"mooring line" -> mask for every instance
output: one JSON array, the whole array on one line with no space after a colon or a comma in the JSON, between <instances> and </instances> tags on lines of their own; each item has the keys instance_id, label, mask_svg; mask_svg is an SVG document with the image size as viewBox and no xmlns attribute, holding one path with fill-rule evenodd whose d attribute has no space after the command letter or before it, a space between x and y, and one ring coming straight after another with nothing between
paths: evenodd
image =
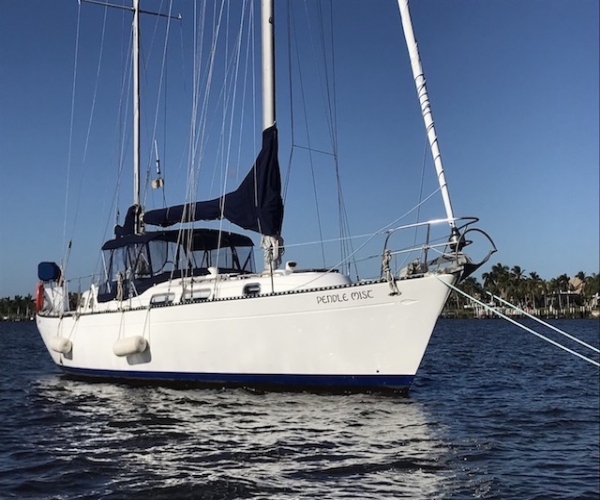
<instances>
[{"instance_id":1,"label":"mooring line","mask_svg":"<svg viewBox=\"0 0 600 500\"><path fill-rule=\"evenodd\" d=\"M524 330L570 353L600 368L600 363L597 362L575 351L566 347L559 343L550 339L539 333L521 324L509 317L491 307L466 293L455 286L442 280L437 275L433 274L438 280L451 289L459 293L504 319Z\"/></svg>"},{"instance_id":2,"label":"mooring line","mask_svg":"<svg viewBox=\"0 0 600 500\"><path fill-rule=\"evenodd\" d=\"M531 319L536 321L541 324L578 343L597 353L600 353L600 349L588 344L556 327L530 314L516 306L505 300L495 295L490 292L485 292L489 295L500 302L509 306L515 310L523 314Z\"/></svg>"}]
</instances>

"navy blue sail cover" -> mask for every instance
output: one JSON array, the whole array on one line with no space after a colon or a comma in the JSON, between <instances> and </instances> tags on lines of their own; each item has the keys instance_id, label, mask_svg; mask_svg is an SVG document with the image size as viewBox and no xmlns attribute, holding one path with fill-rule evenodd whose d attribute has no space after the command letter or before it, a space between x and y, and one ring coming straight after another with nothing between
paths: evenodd
<instances>
[{"instance_id":1,"label":"navy blue sail cover","mask_svg":"<svg viewBox=\"0 0 600 500\"><path fill-rule=\"evenodd\" d=\"M179 230L168 230L153 232L149 232L142 234L127 234L108 241L102 246L102 250L112 250L129 246L142 245L154 241L162 241L180 244L192 251L197 251L204 250L208 251L226 247L253 247L253 241L247 236L235 233L206 228L199 228L191 231L180 232ZM41 263L38 268L40 269L42 265L47 263Z\"/></svg>"},{"instance_id":2,"label":"navy blue sail cover","mask_svg":"<svg viewBox=\"0 0 600 500\"><path fill-rule=\"evenodd\" d=\"M281 232L283 217L283 203L281 195L281 181L278 157L278 142L276 125L263 130L262 148L250 172L236 190L216 199L185 204L149 211L144 214L144 224L166 227L176 224L202 220L216 220L224 218L245 229L255 231L264 235L279 236Z\"/></svg>"}]
</instances>

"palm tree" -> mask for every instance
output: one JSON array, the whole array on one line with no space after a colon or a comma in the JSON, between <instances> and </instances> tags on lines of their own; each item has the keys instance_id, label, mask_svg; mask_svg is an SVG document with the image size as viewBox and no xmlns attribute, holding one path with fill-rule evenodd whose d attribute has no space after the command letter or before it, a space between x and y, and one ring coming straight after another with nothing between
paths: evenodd
<instances>
[{"instance_id":1,"label":"palm tree","mask_svg":"<svg viewBox=\"0 0 600 500\"><path fill-rule=\"evenodd\" d=\"M584 296L588 305L591 309L596 308L600 305L598 302L598 298L600 293L600 275L594 272L591 276L586 276L583 290Z\"/></svg>"},{"instance_id":2,"label":"palm tree","mask_svg":"<svg viewBox=\"0 0 600 500\"><path fill-rule=\"evenodd\" d=\"M484 286L489 292L495 295L499 295L503 298L506 298L507 291L509 287L509 267L499 263L492 266L491 271L483 274Z\"/></svg>"},{"instance_id":3,"label":"palm tree","mask_svg":"<svg viewBox=\"0 0 600 500\"><path fill-rule=\"evenodd\" d=\"M525 272L520 266L516 265L510 270L509 277L509 288L511 297L513 301L518 303L522 303L526 295L525 290L525 278L524 274Z\"/></svg>"},{"instance_id":4,"label":"palm tree","mask_svg":"<svg viewBox=\"0 0 600 500\"><path fill-rule=\"evenodd\" d=\"M536 272L530 272L526 282L527 284L527 290L528 300L532 302L532 306L535 308L540 307L545 304L545 290L546 288L545 283Z\"/></svg>"},{"instance_id":5,"label":"palm tree","mask_svg":"<svg viewBox=\"0 0 600 500\"><path fill-rule=\"evenodd\" d=\"M21 319L29 317L33 307L33 297L29 294L24 297L16 294L14 297L4 297L0 299L0 320L5 319Z\"/></svg>"},{"instance_id":6,"label":"palm tree","mask_svg":"<svg viewBox=\"0 0 600 500\"><path fill-rule=\"evenodd\" d=\"M565 274L559 276L550 280L549 286L549 290L553 298L553 302L553 306L558 306L559 310L563 309L563 295L567 294L570 291L569 276ZM567 307L569 304L569 299L567 295ZM555 299L556 297L557 301Z\"/></svg>"},{"instance_id":7,"label":"palm tree","mask_svg":"<svg viewBox=\"0 0 600 500\"><path fill-rule=\"evenodd\" d=\"M556 278L557 281L559 286L559 290L565 292L569 291L569 283L570 277L566 274L562 274Z\"/></svg>"},{"instance_id":8,"label":"palm tree","mask_svg":"<svg viewBox=\"0 0 600 500\"><path fill-rule=\"evenodd\" d=\"M8 317L10 312L11 301L10 297L3 297L0 301L0 319Z\"/></svg>"},{"instance_id":9,"label":"palm tree","mask_svg":"<svg viewBox=\"0 0 600 500\"><path fill-rule=\"evenodd\" d=\"M483 291L482 287L475 277L471 276L462 281L460 285L460 289L468 295L477 299L481 298Z\"/></svg>"}]
</instances>

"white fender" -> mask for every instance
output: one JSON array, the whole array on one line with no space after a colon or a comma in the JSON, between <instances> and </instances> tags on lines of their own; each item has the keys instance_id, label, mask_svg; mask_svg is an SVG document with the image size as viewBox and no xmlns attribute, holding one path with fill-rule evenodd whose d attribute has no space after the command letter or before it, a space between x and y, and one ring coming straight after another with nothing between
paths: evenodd
<instances>
[{"instance_id":1,"label":"white fender","mask_svg":"<svg viewBox=\"0 0 600 500\"><path fill-rule=\"evenodd\" d=\"M117 356L125 356L138 353L142 353L147 347L147 343L146 339L141 336L138 335L119 339L113 344L113 353Z\"/></svg>"},{"instance_id":2,"label":"white fender","mask_svg":"<svg viewBox=\"0 0 600 500\"><path fill-rule=\"evenodd\" d=\"M49 339L49 348L54 351L58 353L64 354L68 354L72 349L72 343L68 338L56 336Z\"/></svg>"}]
</instances>

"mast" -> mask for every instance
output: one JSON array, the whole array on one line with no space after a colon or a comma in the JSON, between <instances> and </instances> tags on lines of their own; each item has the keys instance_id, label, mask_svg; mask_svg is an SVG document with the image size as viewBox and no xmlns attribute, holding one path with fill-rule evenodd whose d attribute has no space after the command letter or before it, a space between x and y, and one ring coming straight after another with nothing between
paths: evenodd
<instances>
[{"instance_id":1,"label":"mast","mask_svg":"<svg viewBox=\"0 0 600 500\"><path fill-rule=\"evenodd\" d=\"M262 97L263 131L275 125L276 119L275 84L275 55L274 32L274 0L261 0L261 34L262 56ZM280 234L264 234L261 228L261 245L264 255L264 265L265 271L271 273L271 291L274 292L273 271L279 267L284 252L283 241Z\"/></svg>"},{"instance_id":2,"label":"mast","mask_svg":"<svg viewBox=\"0 0 600 500\"><path fill-rule=\"evenodd\" d=\"M451 238L453 241L458 238L451 201L446 181L434 123L424 75L416 41L413 29L407 0L398 0L404 34L410 58L411 66L427 135L432 154L445 209L446 213L452 232Z\"/></svg>"},{"instance_id":3,"label":"mast","mask_svg":"<svg viewBox=\"0 0 600 500\"><path fill-rule=\"evenodd\" d=\"M133 35L132 58L133 116L133 203L136 208L135 216L134 229L135 234L139 234L142 230L140 222L140 138L140 100L139 77L139 16L140 12L139 7L139 0L133 0L133 20L132 27Z\"/></svg>"},{"instance_id":4,"label":"mast","mask_svg":"<svg viewBox=\"0 0 600 500\"><path fill-rule=\"evenodd\" d=\"M133 110L132 114L133 124L133 206L128 209L132 212L133 218L133 230L134 234L139 234L143 232L142 220L140 168L140 154L141 150L140 129L140 26L140 14L143 13L173 19L181 20L181 15L173 16L169 14L158 13L141 10L139 6L140 0L132 0L132 7L130 8L123 5L113 4L106 1L94 0L79 0L88 3L100 5L106 8L115 8L123 10L129 10L133 12L132 31L132 70ZM126 216L127 231L129 232L130 224Z\"/></svg>"},{"instance_id":5,"label":"mast","mask_svg":"<svg viewBox=\"0 0 600 500\"><path fill-rule=\"evenodd\" d=\"M262 84L263 114L263 130L275 124L276 117L275 98L274 43L273 0L261 0L261 27L262 49Z\"/></svg>"}]
</instances>

